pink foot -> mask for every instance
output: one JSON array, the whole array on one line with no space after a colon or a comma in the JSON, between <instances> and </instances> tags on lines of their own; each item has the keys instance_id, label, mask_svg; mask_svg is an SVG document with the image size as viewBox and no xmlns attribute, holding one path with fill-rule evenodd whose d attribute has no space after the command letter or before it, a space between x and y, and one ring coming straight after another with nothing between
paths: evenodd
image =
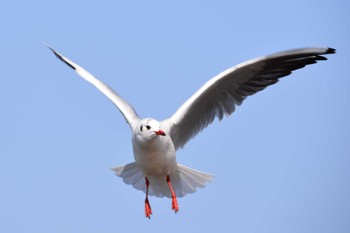
<instances>
[{"instance_id":1,"label":"pink foot","mask_svg":"<svg viewBox=\"0 0 350 233\"><path fill-rule=\"evenodd\" d=\"M178 202L177 201L176 196L173 196L172 199L172 211L173 209L176 214L179 210Z\"/></svg>"},{"instance_id":2,"label":"pink foot","mask_svg":"<svg viewBox=\"0 0 350 233\"><path fill-rule=\"evenodd\" d=\"M147 177L145 177L146 187L146 191L145 206L145 216L150 219L150 215L152 214L152 210L148 199L148 191L150 183Z\"/></svg>"},{"instance_id":3,"label":"pink foot","mask_svg":"<svg viewBox=\"0 0 350 233\"><path fill-rule=\"evenodd\" d=\"M171 192L172 196L172 211L173 209L176 214L179 210L179 208L176 195L171 184L171 183L170 179L169 174L166 179L167 182Z\"/></svg>"},{"instance_id":4,"label":"pink foot","mask_svg":"<svg viewBox=\"0 0 350 233\"><path fill-rule=\"evenodd\" d=\"M150 215L152 214L152 210L148 200L148 198L146 198L145 203L145 216L150 219Z\"/></svg>"}]
</instances>

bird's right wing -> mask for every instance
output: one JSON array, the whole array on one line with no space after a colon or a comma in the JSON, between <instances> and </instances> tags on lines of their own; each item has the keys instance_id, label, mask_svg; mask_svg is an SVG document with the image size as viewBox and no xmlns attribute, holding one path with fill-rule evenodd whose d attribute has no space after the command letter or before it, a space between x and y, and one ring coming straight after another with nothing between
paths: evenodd
<instances>
[{"instance_id":1,"label":"bird's right wing","mask_svg":"<svg viewBox=\"0 0 350 233\"><path fill-rule=\"evenodd\" d=\"M86 70L67 58L62 55L56 51L46 44L45 44L56 56L58 58L70 67L75 70L77 74L87 81L93 85L110 99L117 107L124 117L131 128L133 128L133 125L137 123L138 122L140 118L138 116L136 112L131 105L130 105L123 99L114 91L107 85L101 81L96 78Z\"/></svg>"},{"instance_id":2,"label":"bird's right wing","mask_svg":"<svg viewBox=\"0 0 350 233\"><path fill-rule=\"evenodd\" d=\"M235 66L219 74L210 80L205 84L196 92L169 118L162 122L162 127L169 132L176 149L182 148L187 142L214 121L215 117L220 120L225 116L231 115L235 110L236 106L240 105L246 97L254 94L279 81L279 79L290 74L293 71L302 68L307 65L316 63L318 61L327 59L322 55L335 53L335 49L329 48L306 48L286 51L250 60Z\"/></svg>"}]
</instances>

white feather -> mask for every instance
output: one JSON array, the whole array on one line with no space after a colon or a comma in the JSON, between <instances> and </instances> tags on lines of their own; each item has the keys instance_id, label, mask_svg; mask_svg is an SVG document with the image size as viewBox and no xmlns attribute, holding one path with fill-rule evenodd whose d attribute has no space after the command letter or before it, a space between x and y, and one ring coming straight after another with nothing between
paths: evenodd
<instances>
[{"instance_id":1,"label":"white feather","mask_svg":"<svg viewBox=\"0 0 350 233\"><path fill-rule=\"evenodd\" d=\"M177 170L170 174L171 183L175 192L178 197L182 197L187 194L195 192L197 188L201 188L205 187L206 183L212 181L213 177L212 175L195 170L187 167L177 163ZM144 192L146 192L145 177L135 162L125 165L112 168L116 175L122 178L126 184L131 185L135 188ZM153 176L146 176L149 180L150 184L149 195L159 197L166 197L171 198L171 193L167 184L165 177Z\"/></svg>"},{"instance_id":2,"label":"white feather","mask_svg":"<svg viewBox=\"0 0 350 233\"><path fill-rule=\"evenodd\" d=\"M315 63L319 60L326 60L326 58L320 55L334 53L336 50L329 48L308 48L304 49L299 49L282 52L250 60L237 65L222 72L207 82L196 92L169 118L163 121L162 125L170 130L173 143L176 149L182 148L187 142L214 121L216 117L219 121L225 116L231 115L235 110L237 106L241 105L245 98L256 93L277 82L279 79L288 75L293 71L301 68L307 65Z\"/></svg>"}]
</instances>

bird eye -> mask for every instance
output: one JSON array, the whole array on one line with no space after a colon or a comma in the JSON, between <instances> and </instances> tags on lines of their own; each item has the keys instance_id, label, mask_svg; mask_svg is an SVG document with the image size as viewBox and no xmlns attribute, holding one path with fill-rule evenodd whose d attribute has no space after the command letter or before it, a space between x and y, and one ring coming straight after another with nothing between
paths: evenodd
<instances>
[{"instance_id":1,"label":"bird eye","mask_svg":"<svg viewBox=\"0 0 350 233\"><path fill-rule=\"evenodd\" d=\"M140 129L141 133L143 130L143 126L141 124Z\"/></svg>"},{"instance_id":2,"label":"bird eye","mask_svg":"<svg viewBox=\"0 0 350 233\"><path fill-rule=\"evenodd\" d=\"M147 130L150 130L151 127L148 125L146 126Z\"/></svg>"}]
</instances>

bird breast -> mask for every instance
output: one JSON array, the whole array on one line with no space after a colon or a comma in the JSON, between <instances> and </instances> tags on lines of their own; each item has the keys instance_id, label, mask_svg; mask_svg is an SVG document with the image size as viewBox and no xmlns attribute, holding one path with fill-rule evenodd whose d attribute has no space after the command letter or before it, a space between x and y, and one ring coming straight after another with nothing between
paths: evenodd
<instances>
[{"instance_id":1,"label":"bird breast","mask_svg":"<svg viewBox=\"0 0 350 233\"><path fill-rule=\"evenodd\" d=\"M176 169L177 169L177 165L174 146L169 136L157 136L149 140L145 140L136 135L133 139L133 148L135 160L141 170L145 176L165 176L171 173Z\"/></svg>"}]
</instances>

